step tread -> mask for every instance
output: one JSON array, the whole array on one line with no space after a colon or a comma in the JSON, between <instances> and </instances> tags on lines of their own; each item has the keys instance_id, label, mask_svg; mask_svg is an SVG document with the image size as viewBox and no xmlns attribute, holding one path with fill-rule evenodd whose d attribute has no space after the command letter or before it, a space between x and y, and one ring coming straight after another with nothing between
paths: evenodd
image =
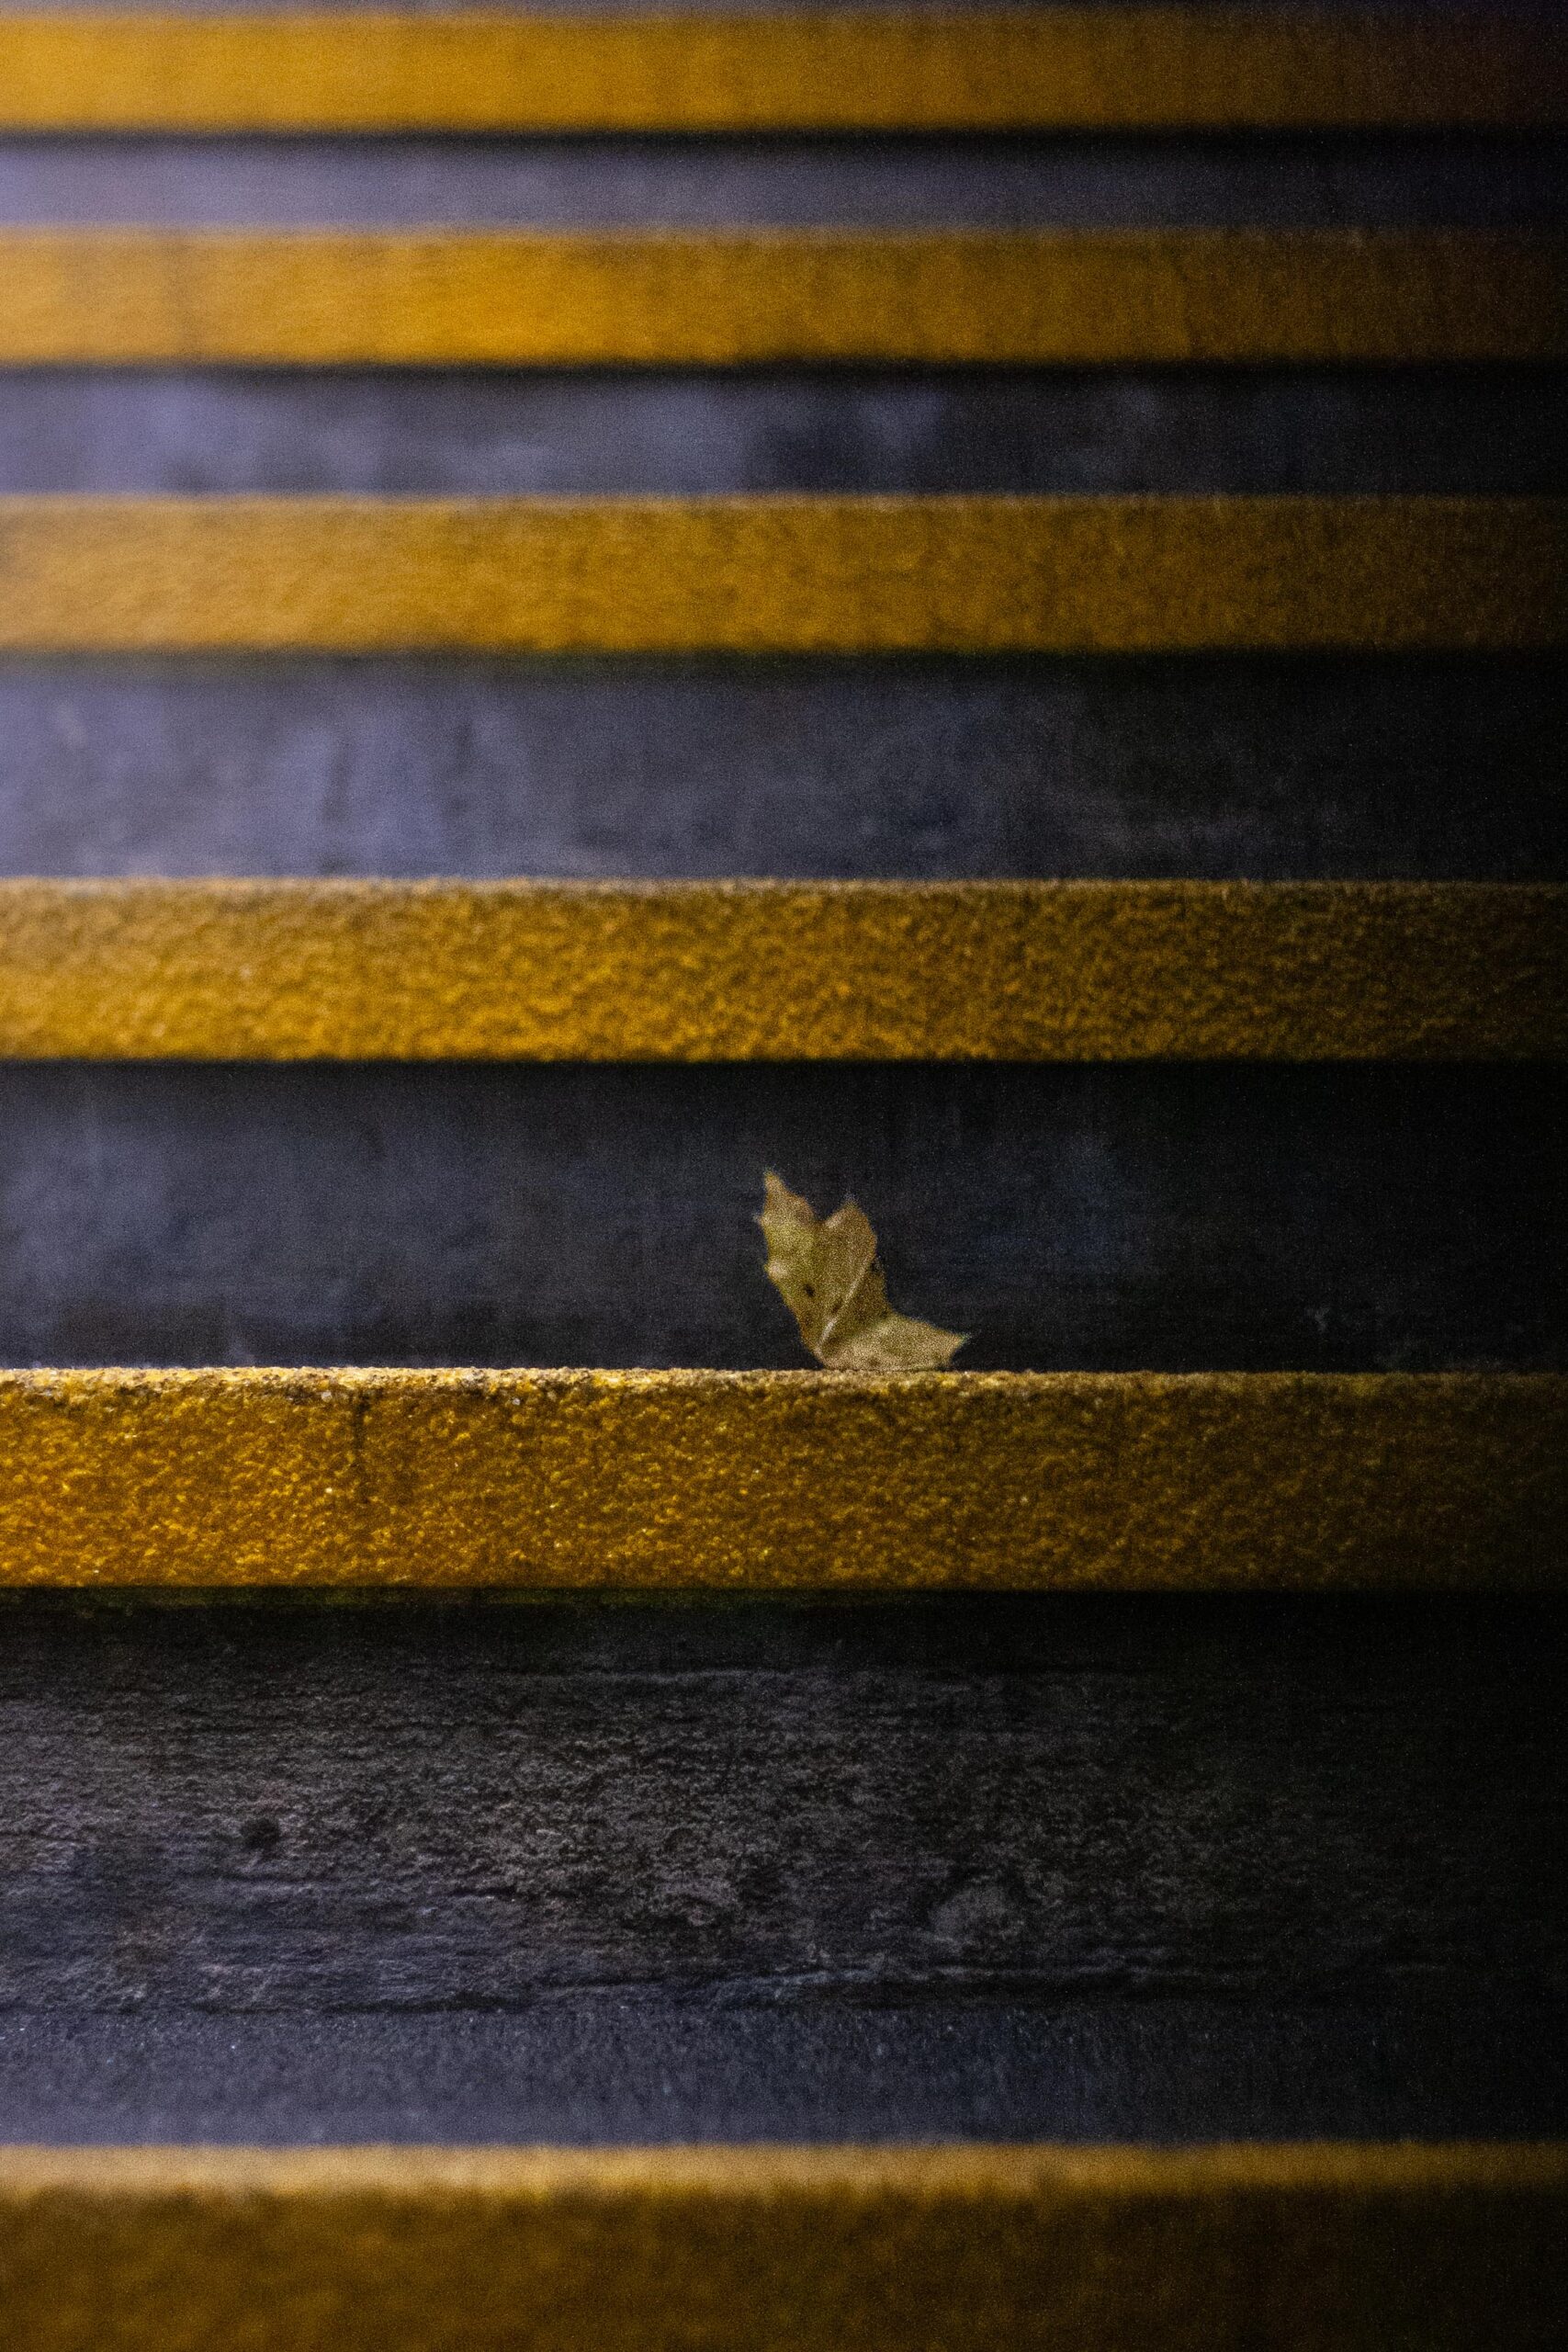
<instances>
[{"instance_id":1,"label":"step tread","mask_svg":"<svg viewBox=\"0 0 1568 2352\"><path fill-rule=\"evenodd\" d=\"M1472 232L254 232L91 228L0 230L0 364L253 363L304 366L744 365L783 361L1032 365L1549 360L1568 356L1568 239Z\"/></svg>"},{"instance_id":2,"label":"step tread","mask_svg":"<svg viewBox=\"0 0 1568 2352\"><path fill-rule=\"evenodd\" d=\"M927 1374L886 1379L840 1374L218 1370L0 1373L0 1586L15 1589L342 1589L727 1591L1562 1589L1565 1565L1552 1534L1568 1514L1568 1378L1551 1374Z\"/></svg>"}]
</instances>

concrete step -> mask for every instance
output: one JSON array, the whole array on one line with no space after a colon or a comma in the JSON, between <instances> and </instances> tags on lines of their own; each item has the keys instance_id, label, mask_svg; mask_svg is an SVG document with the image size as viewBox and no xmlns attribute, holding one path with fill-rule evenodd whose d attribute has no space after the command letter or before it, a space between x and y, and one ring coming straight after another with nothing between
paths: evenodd
<instances>
[{"instance_id":1,"label":"concrete step","mask_svg":"<svg viewBox=\"0 0 1568 2352\"><path fill-rule=\"evenodd\" d=\"M0 651L222 650L805 653L1075 651L1546 650L1568 639L1568 501L1523 499L827 498L629 501L127 500L16 496L0 500Z\"/></svg>"},{"instance_id":2,"label":"concrete step","mask_svg":"<svg viewBox=\"0 0 1568 2352\"><path fill-rule=\"evenodd\" d=\"M127 2351L265 2341L271 2352L529 2348L527 2352L770 2352L784 2345L820 2352L985 2352L1000 2344L1063 2352L1115 2352L1133 2340L1161 2352L1371 2352L1393 2340L1415 2352L1462 2344L1479 2352L1532 2352L1552 2342L1567 2273L1561 2231L1568 2151L1529 2145L1382 2147L1333 2144L1172 2152L988 2147L919 2150L719 2148L699 2151L308 2150L12 2151L0 2157L0 2210L11 2317L33 2352L109 2343Z\"/></svg>"},{"instance_id":3,"label":"concrete step","mask_svg":"<svg viewBox=\"0 0 1568 2352\"><path fill-rule=\"evenodd\" d=\"M409 130L524 133L626 130L669 132L1236 129L1553 124L1568 119L1568 51L1551 22L1389 20L1373 9L1293 15L1110 6L1056 10L808 13L773 17L701 13L662 17L345 17L199 18L26 15L6 24L0 128L25 130Z\"/></svg>"},{"instance_id":4,"label":"concrete step","mask_svg":"<svg viewBox=\"0 0 1568 2352\"><path fill-rule=\"evenodd\" d=\"M1568 1383L1560 1376L912 1375L896 1379L822 1374L277 1371L0 1373L0 1587L33 1589L630 1589L704 1591L1564 1589L1568 1570L1552 1535L1568 1513Z\"/></svg>"},{"instance_id":5,"label":"concrete step","mask_svg":"<svg viewBox=\"0 0 1568 2352\"><path fill-rule=\"evenodd\" d=\"M748 1061L1553 1060L1568 1046L1564 946L1568 888L1454 883L538 883L127 880L0 882L0 1052L30 1059Z\"/></svg>"},{"instance_id":6,"label":"concrete step","mask_svg":"<svg viewBox=\"0 0 1568 2352\"><path fill-rule=\"evenodd\" d=\"M229 363L299 366L750 366L785 361L1031 366L1531 361L1568 358L1568 241L1473 232L1166 232L860 235L848 232L586 235L188 232L102 230L1 232L0 366Z\"/></svg>"}]
</instances>

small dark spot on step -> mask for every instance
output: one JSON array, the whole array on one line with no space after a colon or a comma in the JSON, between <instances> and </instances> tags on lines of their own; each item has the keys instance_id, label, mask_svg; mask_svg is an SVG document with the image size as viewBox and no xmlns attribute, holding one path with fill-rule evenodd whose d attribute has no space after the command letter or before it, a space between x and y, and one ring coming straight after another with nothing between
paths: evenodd
<instances>
[{"instance_id":1,"label":"small dark spot on step","mask_svg":"<svg viewBox=\"0 0 1568 2352\"><path fill-rule=\"evenodd\" d=\"M266 1856L276 1851L282 1840L282 1832L279 1824L270 1817L259 1816L246 1822L240 1834L241 1844L247 1852Z\"/></svg>"}]
</instances>

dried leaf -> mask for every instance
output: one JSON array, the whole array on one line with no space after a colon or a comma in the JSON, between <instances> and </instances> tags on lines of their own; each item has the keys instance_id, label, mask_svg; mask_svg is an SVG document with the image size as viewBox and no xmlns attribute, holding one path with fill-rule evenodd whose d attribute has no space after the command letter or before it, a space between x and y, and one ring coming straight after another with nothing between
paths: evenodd
<instances>
[{"instance_id":1,"label":"dried leaf","mask_svg":"<svg viewBox=\"0 0 1568 2352\"><path fill-rule=\"evenodd\" d=\"M766 1272L795 1316L807 1347L829 1369L900 1373L945 1366L966 1337L893 1312L888 1306L874 1229L859 1206L850 1199L828 1218L818 1220L805 1199L793 1193L772 1170L765 1173L765 1202L759 1220L767 1248Z\"/></svg>"}]
</instances>

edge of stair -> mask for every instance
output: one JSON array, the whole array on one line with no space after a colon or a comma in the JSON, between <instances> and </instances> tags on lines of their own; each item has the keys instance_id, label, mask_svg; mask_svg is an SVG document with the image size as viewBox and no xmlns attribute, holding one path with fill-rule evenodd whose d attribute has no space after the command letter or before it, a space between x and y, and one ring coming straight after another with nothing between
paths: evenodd
<instances>
[{"instance_id":1,"label":"edge of stair","mask_svg":"<svg viewBox=\"0 0 1568 2352\"><path fill-rule=\"evenodd\" d=\"M1568 886L1514 883L981 882L434 882L0 879L0 1056L30 1059L498 1059L677 1062L880 1059L1046 1061L1561 1059L1568 1049Z\"/></svg>"},{"instance_id":2,"label":"edge of stair","mask_svg":"<svg viewBox=\"0 0 1568 2352\"><path fill-rule=\"evenodd\" d=\"M280 1592L446 1591L883 1594L922 1591L1535 1591L1568 1589L1568 1376L1548 1374L933 1374L886 1377L814 1373L243 1370L0 1373L0 1589Z\"/></svg>"},{"instance_id":3,"label":"edge of stair","mask_svg":"<svg viewBox=\"0 0 1568 2352\"><path fill-rule=\"evenodd\" d=\"M271 2352L398 2345L400 2352L528 2344L531 2352L761 2352L788 2345L811 2352L976 2352L1002 2344L1066 2352L1111 2352L1134 2340L1156 2352L1263 2344L1349 2352L1396 2342L1408 2352L1454 2346L1523 2352L1549 2344L1568 2275L1568 2147L1529 2144L1382 2146L1323 2143L1174 2151L1017 2147L626 2150L327 2149L283 2152L167 2148L0 2151L0 2226L6 2241L8 2316L34 2352L85 2346L109 2312L118 2352L249 2340L263 2309Z\"/></svg>"},{"instance_id":4,"label":"edge of stair","mask_svg":"<svg viewBox=\"0 0 1568 2352\"><path fill-rule=\"evenodd\" d=\"M491 16L120 17L29 15L8 18L0 93L0 131L584 132L1013 131L1555 126L1568 117L1568 43L1542 22L1392 18L1379 11L1286 14L1114 6L954 13L896 12L522 19Z\"/></svg>"},{"instance_id":5,"label":"edge of stair","mask_svg":"<svg viewBox=\"0 0 1568 2352\"><path fill-rule=\"evenodd\" d=\"M1458 231L763 232L279 232L0 228L0 366L164 365L571 367L870 363L925 366L1541 362L1568 356L1568 241L1560 235Z\"/></svg>"}]
</instances>

